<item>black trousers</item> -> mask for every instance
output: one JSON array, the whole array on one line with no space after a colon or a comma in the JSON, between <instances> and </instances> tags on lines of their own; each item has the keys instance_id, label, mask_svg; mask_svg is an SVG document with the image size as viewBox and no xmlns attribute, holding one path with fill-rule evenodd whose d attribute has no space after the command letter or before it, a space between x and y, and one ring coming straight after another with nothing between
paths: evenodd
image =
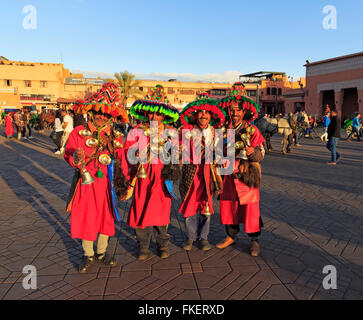
<instances>
[{"instance_id":1,"label":"black trousers","mask_svg":"<svg viewBox=\"0 0 363 320\"><path fill-rule=\"evenodd\" d=\"M154 235L158 248L163 248L168 246L170 238L170 236L167 232L167 227L169 226L150 226L143 229L139 228L135 228L135 232L137 240L139 243L140 249L144 250L148 250L149 248L152 235L154 234Z\"/></svg>"},{"instance_id":2,"label":"black trousers","mask_svg":"<svg viewBox=\"0 0 363 320\"><path fill-rule=\"evenodd\" d=\"M240 226L238 225L226 225L226 231L228 236L235 240L235 239L237 235L240 230ZM251 238L257 238L261 233L261 229L259 232L253 233L248 233L247 235Z\"/></svg>"}]
</instances>

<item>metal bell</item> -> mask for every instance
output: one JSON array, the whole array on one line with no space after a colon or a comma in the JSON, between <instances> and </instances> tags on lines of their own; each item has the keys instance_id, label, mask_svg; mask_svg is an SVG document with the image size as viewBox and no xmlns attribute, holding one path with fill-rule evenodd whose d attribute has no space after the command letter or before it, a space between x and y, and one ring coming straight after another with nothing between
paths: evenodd
<instances>
[{"instance_id":1,"label":"metal bell","mask_svg":"<svg viewBox=\"0 0 363 320\"><path fill-rule=\"evenodd\" d=\"M207 202L206 208L203 214L206 216L210 216L211 214L210 207L209 209L209 205Z\"/></svg>"},{"instance_id":2,"label":"metal bell","mask_svg":"<svg viewBox=\"0 0 363 320\"><path fill-rule=\"evenodd\" d=\"M81 179L82 183L80 184L84 185L88 185L93 183L94 181L95 183L95 177L94 179L92 175L91 175L89 171L87 171L84 167L81 173Z\"/></svg>"},{"instance_id":3,"label":"metal bell","mask_svg":"<svg viewBox=\"0 0 363 320\"><path fill-rule=\"evenodd\" d=\"M142 163L138 173L137 177L142 179L146 179L148 176L143 164Z\"/></svg>"}]
</instances>

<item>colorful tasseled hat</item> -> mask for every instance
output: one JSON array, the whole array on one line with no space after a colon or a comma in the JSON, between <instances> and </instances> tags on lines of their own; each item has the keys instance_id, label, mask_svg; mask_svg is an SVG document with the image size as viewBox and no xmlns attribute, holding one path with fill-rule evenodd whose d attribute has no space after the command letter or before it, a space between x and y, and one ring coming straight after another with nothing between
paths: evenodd
<instances>
[{"instance_id":1,"label":"colorful tasseled hat","mask_svg":"<svg viewBox=\"0 0 363 320\"><path fill-rule=\"evenodd\" d=\"M164 115L163 123L168 124L176 122L179 118L179 113L177 109L170 104L165 93L164 87L160 85L156 85L152 90L151 95L139 100L135 101L130 110L130 114L136 118L143 121L143 122L147 122L148 120L147 114L150 113L156 112Z\"/></svg>"},{"instance_id":2,"label":"colorful tasseled hat","mask_svg":"<svg viewBox=\"0 0 363 320\"><path fill-rule=\"evenodd\" d=\"M122 122L129 122L129 118L125 109L121 104L120 95L117 86L111 83L105 83L97 92L82 100L76 101L73 109L75 113L81 114L85 114L90 111L99 112L110 115L115 118L120 117Z\"/></svg>"},{"instance_id":3,"label":"colorful tasseled hat","mask_svg":"<svg viewBox=\"0 0 363 320\"><path fill-rule=\"evenodd\" d=\"M255 120L258 116L259 111L259 107L257 103L253 99L248 96L244 85L240 82L236 82L232 87L231 93L225 97L220 100L219 107L224 109L228 114L228 109L233 106L237 106L241 103L244 109L250 112L250 116L248 117L248 121L251 122Z\"/></svg>"},{"instance_id":4,"label":"colorful tasseled hat","mask_svg":"<svg viewBox=\"0 0 363 320\"><path fill-rule=\"evenodd\" d=\"M210 95L206 92L202 92L197 96L196 100L190 103L185 107L181 113L181 121L183 125L192 124L192 125L196 124L196 118L198 111L204 110L211 113L211 118L210 125L216 128L220 127L225 121L226 114L222 109L218 107L218 102L210 98Z\"/></svg>"}]
</instances>

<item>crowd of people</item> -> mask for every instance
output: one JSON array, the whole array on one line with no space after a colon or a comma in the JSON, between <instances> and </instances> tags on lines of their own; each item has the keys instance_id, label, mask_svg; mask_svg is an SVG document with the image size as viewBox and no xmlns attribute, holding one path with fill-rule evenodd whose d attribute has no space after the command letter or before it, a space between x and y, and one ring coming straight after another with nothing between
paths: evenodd
<instances>
[{"instance_id":1,"label":"crowd of people","mask_svg":"<svg viewBox=\"0 0 363 320\"><path fill-rule=\"evenodd\" d=\"M164 259L170 256L168 229L172 199L176 199L174 188L178 184L181 201L179 213L184 216L186 241L183 247L188 252L197 242L201 250L208 251L213 247L208 241L211 219L215 209L215 199L219 199L220 223L225 226L226 236L216 247L223 249L235 243L242 223L245 233L250 237L250 255L258 257L261 249L259 239L263 225L259 209L261 173L260 163L264 158L265 139L254 124L259 112L258 106L247 94L243 84L236 83L229 94L220 101L213 101L207 93L202 93L180 112L170 104L162 86L156 86L148 97L136 101L128 113L120 104L121 100L116 85L107 83L96 93L84 100L77 101L72 110L57 110L52 137L57 149L53 152L64 155L65 161L75 170L67 205L67 211L71 212L71 237L82 240L83 258L79 266L79 272L85 273L95 261L114 267L118 263L107 252L109 238L115 234L115 222L120 220L116 200L126 201L132 198L126 224L134 229L139 248L138 260L148 260L151 237L155 237L160 257ZM334 108L326 108L324 120L324 133L320 138L326 141L332 156L330 164L335 164L341 156L336 149L340 138L341 122ZM31 139L30 114L24 109L4 117L7 138L13 136L15 127L18 139ZM298 146L299 111L289 115L289 124L293 130L290 139ZM215 147L219 138L222 142L224 155L233 141L233 159L219 158ZM177 155L168 150L167 157L176 161L164 162L161 157L162 151L167 146L179 146ZM360 113L353 119L353 132L357 134L359 141L361 133ZM219 128L225 134L221 137L216 133ZM235 139L226 134L232 130ZM195 131L203 133L200 137L195 135ZM165 131L170 133L168 137L164 137ZM95 240L97 244L96 252L94 246Z\"/></svg>"},{"instance_id":2,"label":"crowd of people","mask_svg":"<svg viewBox=\"0 0 363 320\"><path fill-rule=\"evenodd\" d=\"M64 158L75 170L66 210L71 211L71 234L73 238L81 239L84 256L79 266L79 272L85 273L95 261L114 267L117 263L107 251L109 237L115 234L114 220L120 219L115 199L124 200L132 199L126 223L134 229L139 248L137 259L141 261L148 259L151 236L155 237L160 258L165 259L170 256L168 229L172 199L176 199L174 187L178 185L182 202L178 212L185 218L186 240L183 249L189 252L196 243L204 252L213 248L208 239L211 219L215 209L215 196L219 199L221 223L226 227L226 237L216 246L221 250L233 244L242 224L251 241L250 254L256 258L260 253L259 235L263 226L259 206L259 192L261 177L260 161L264 158L264 138L251 121L257 118L258 105L246 95L245 87L237 82L229 96L222 102L213 101L207 93L202 93L180 113L168 101L163 86L156 86L149 97L135 101L128 114L119 105L120 98L116 87L106 83L101 90L84 101L79 101L73 109L77 115L86 115L87 119L70 133L65 147ZM222 140L224 148L228 148L230 136L217 137L216 129L233 130L237 143L233 161L226 159L220 163L207 160L216 157L215 143L218 138ZM126 137L117 129L117 122L130 123L129 116L138 121ZM166 146L179 146L177 154L167 153L174 161L164 163L161 153ZM178 121L181 125L180 131L175 130L175 125ZM221 175L219 170L229 170L229 174ZM204 133L196 137L194 130ZM169 133L168 137L164 136L165 132Z\"/></svg>"}]
</instances>

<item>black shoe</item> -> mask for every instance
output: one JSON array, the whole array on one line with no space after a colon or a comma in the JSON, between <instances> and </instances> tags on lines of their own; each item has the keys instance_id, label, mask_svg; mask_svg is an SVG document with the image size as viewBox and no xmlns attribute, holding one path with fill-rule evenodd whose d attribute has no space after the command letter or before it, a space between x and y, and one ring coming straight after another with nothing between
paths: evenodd
<instances>
[{"instance_id":1,"label":"black shoe","mask_svg":"<svg viewBox=\"0 0 363 320\"><path fill-rule=\"evenodd\" d=\"M79 273L86 273L90 267L95 261L95 257L93 256L84 256L82 261L78 269Z\"/></svg>"},{"instance_id":2,"label":"black shoe","mask_svg":"<svg viewBox=\"0 0 363 320\"><path fill-rule=\"evenodd\" d=\"M107 254L96 254L95 256L97 261L104 264L105 266L112 267L116 266L117 264L116 260L114 258Z\"/></svg>"}]
</instances>

